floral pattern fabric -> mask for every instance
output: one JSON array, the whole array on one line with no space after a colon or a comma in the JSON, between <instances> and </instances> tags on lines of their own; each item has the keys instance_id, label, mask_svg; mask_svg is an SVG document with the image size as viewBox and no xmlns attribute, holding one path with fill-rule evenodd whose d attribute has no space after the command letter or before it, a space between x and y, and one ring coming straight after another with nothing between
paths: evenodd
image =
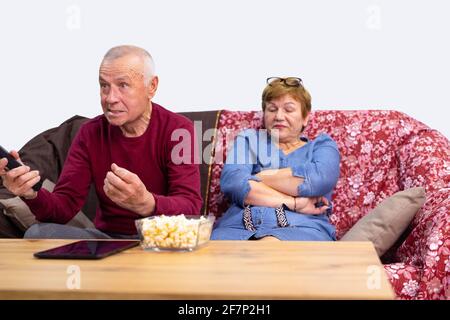
<instances>
[{"instance_id":1,"label":"floral pattern fabric","mask_svg":"<svg viewBox=\"0 0 450 320\"><path fill-rule=\"evenodd\" d=\"M450 299L450 147L448 139L435 130L401 112L385 110L365 110L351 111L319 110L312 113L304 133L309 139L313 139L321 133L328 133L337 143L341 154L340 177L332 197L334 206L330 220L335 226L338 240L360 219L384 199L398 191L418 186L425 187L427 194L427 200L405 233L383 258L385 270L399 299ZM208 211L219 218L228 207L228 202L220 191L220 175L227 151L237 134L246 128L262 128L262 112L253 111L247 112L223 110L220 116L218 124L214 157L211 169L211 179L208 197Z\"/></svg>"}]
</instances>

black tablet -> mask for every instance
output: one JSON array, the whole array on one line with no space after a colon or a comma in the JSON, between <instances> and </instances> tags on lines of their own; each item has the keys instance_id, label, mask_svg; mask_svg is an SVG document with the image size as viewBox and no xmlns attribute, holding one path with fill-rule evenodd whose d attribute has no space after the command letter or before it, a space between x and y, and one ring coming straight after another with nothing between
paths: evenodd
<instances>
[{"instance_id":1,"label":"black tablet","mask_svg":"<svg viewBox=\"0 0 450 320\"><path fill-rule=\"evenodd\" d=\"M82 240L40 252L34 253L34 256L38 258L51 259L100 259L136 246L139 244L139 240Z\"/></svg>"}]
</instances>

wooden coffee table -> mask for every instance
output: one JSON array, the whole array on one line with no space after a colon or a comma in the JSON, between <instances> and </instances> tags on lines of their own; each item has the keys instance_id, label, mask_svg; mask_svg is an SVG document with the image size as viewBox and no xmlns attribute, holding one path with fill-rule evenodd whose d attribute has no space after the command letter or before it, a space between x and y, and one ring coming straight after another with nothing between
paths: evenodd
<instances>
[{"instance_id":1,"label":"wooden coffee table","mask_svg":"<svg viewBox=\"0 0 450 320\"><path fill-rule=\"evenodd\" d=\"M99 260L43 260L34 258L32 253L71 242L67 240L44 240L0 239L0 299L394 299L394 294L373 245L369 242L326 242L212 241L193 252L146 252L139 247Z\"/></svg>"}]
</instances>

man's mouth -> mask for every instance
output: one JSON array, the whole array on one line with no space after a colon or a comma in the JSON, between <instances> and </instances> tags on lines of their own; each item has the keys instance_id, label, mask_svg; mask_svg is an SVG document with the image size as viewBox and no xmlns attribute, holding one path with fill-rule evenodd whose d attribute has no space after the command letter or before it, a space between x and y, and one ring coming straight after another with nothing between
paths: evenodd
<instances>
[{"instance_id":1,"label":"man's mouth","mask_svg":"<svg viewBox=\"0 0 450 320\"><path fill-rule=\"evenodd\" d=\"M113 115L117 115L122 113L125 111L119 110L109 110L108 108L107 112L108 114Z\"/></svg>"}]
</instances>

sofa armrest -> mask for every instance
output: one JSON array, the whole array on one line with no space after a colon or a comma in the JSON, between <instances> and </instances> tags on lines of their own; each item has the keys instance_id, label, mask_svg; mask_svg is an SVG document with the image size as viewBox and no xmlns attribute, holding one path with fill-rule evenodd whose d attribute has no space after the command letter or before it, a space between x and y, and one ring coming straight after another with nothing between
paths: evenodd
<instances>
[{"instance_id":1,"label":"sofa armrest","mask_svg":"<svg viewBox=\"0 0 450 320\"><path fill-rule=\"evenodd\" d=\"M407 265L418 267L420 276L418 283L407 281L403 283L403 288L396 289L397 294L411 293L415 288L417 290L415 299L450 299L450 293L449 283L450 263L450 188L444 188L434 192L428 196L427 201L417 215L411 225L412 229L406 239L398 249L396 254L398 259Z\"/></svg>"},{"instance_id":2,"label":"sofa armrest","mask_svg":"<svg viewBox=\"0 0 450 320\"><path fill-rule=\"evenodd\" d=\"M450 272L449 254L450 250L450 145L449 140L437 131L427 128L423 128L418 131L406 137L397 152L400 173L399 184L400 189L406 189L420 186L426 188L427 200L410 225L406 238L396 251L395 256L396 260L412 268L418 268L418 282L414 279L405 279L401 287L394 287L398 295L402 298L429 299L449 299L450 295L448 272ZM416 291L416 295L412 297L413 292Z\"/></svg>"}]
</instances>

